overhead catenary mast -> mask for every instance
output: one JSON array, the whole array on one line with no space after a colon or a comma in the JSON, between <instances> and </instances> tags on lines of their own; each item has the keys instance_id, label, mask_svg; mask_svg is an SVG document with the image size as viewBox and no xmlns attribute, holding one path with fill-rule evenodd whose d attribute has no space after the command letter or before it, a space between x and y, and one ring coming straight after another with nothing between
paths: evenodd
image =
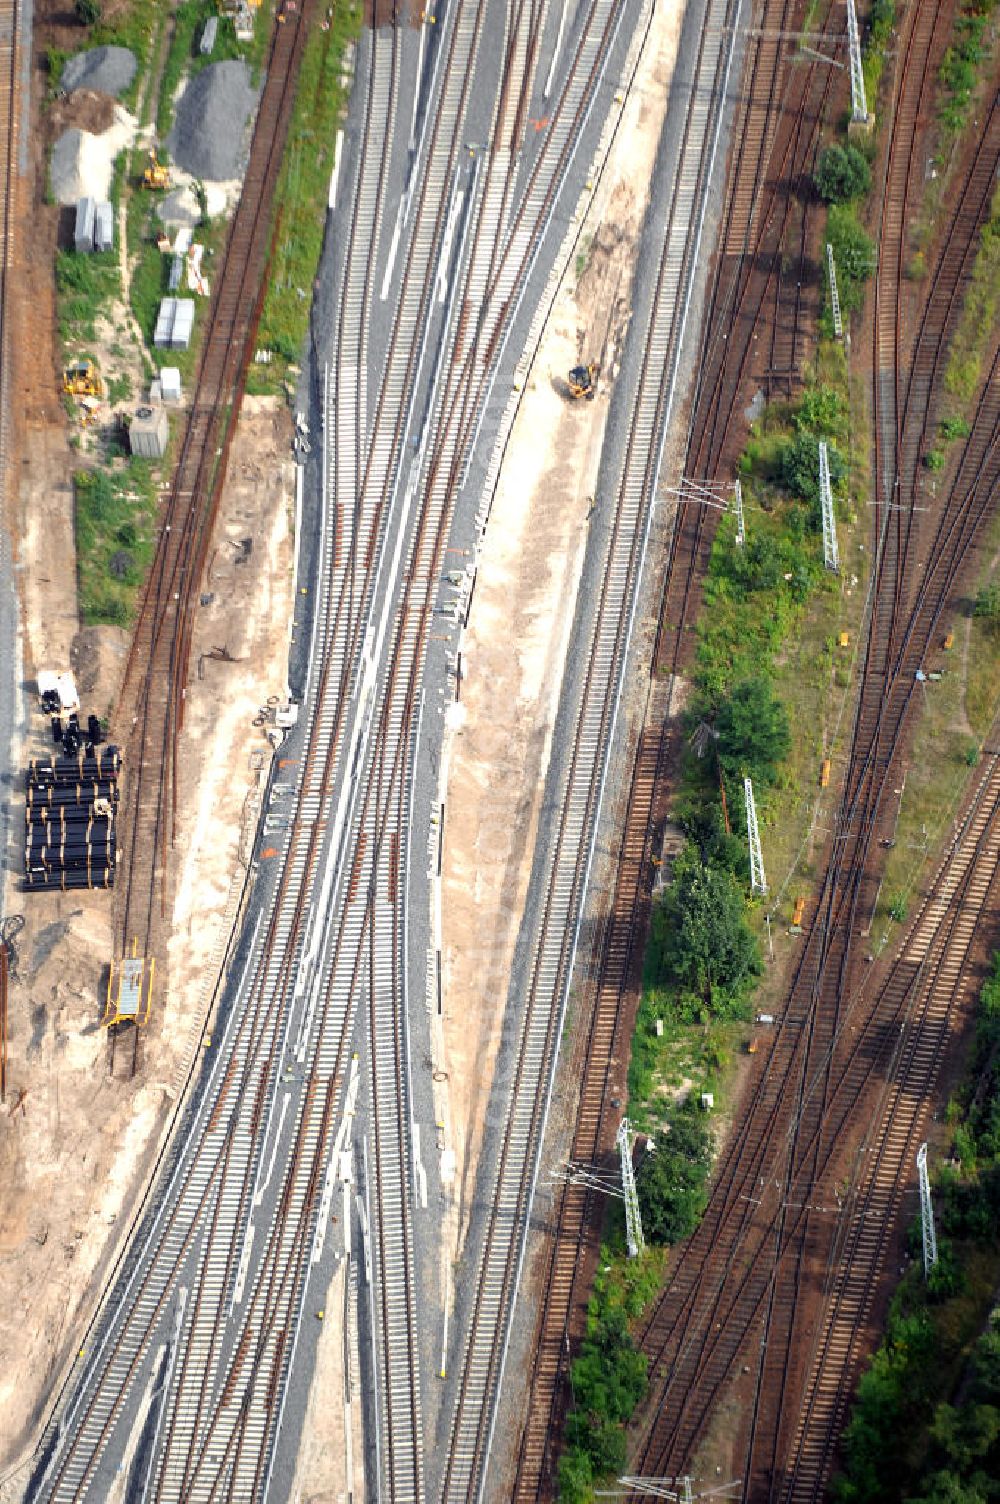
<instances>
[{"instance_id":1,"label":"overhead catenary mast","mask_svg":"<svg viewBox=\"0 0 1000 1504\"><path fill-rule=\"evenodd\" d=\"M826 246L826 250L832 317L835 336L839 339L843 334L843 327L836 272L835 260L832 245L828 242Z\"/></svg>"},{"instance_id":2,"label":"overhead catenary mast","mask_svg":"<svg viewBox=\"0 0 1000 1504\"><path fill-rule=\"evenodd\" d=\"M930 1270L937 1261L938 1256L932 1204L927 1166L927 1143L923 1142L918 1151L917 1162L921 1215L924 1269L925 1279L929 1276Z\"/></svg>"},{"instance_id":3,"label":"overhead catenary mast","mask_svg":"<svg viewBox=\"0 0 1000 1504\"><path fill-rule=\"evenodd\" d=\"M744 786L750 862L751 890L753 894L767 895L767 886L763 863L756 811L751 779L745 776Z\"/></svg>"},{"instance_id":4,"label":"overhead catenary mast","mask_svg":"<svg viewBox=\"0 0 1000 1504\"><path fill-rule=\"evenodd\" d=\"M847 18L852 106L852 121L868 125L868 112L862 64L859 31L854 0L847 0Z\"/></svg>"},{"instance_id":5,"label":"overhead catenary mast","mask_svg":"<svg viewBox=\"0 0 1000 1504\"><path fill-rule=\"evenodd\" d=\"M839 557L829 464L827 441L819 441L819 484L825 568L834 572L839 572Z\"/></svg>"},{"instance_id":6,"label":"overhead catenary mast","mask_svg":"<svg viewBox=\"0 0 1000 1504\"><path fill-rule=\"evenodd\" d=\"M626 1216L626 1233L629 1257L636 1257L645 1248L632 1156L632 1137L631 1126L627 1118L622 1118L616 1137L621 1164L622 1192Z\"/></svg>"}]
</instances>

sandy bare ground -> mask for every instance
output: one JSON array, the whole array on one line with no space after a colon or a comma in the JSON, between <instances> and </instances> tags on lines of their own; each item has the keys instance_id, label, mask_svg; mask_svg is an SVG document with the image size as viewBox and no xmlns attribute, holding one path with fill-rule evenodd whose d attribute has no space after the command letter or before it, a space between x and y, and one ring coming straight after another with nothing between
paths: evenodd
<instances>
[{"instance_id":1,"label":"sandy bare ground","mask_svg":"<svg viewBox=\"0 0 1000 1504\"><path fill-rule=\"evenodd\" d=\"M182 756L180 823L174 858L178 892L169 961L170 993L157 992L134 1080L122 1068L131 1047L120 1040L115 1078L108 1077L107 1038L99 1026L103 970L111 956L110 894L22 894L9 883L7 912L24 912L26 925L18 938L18 978L9 991L8 1107L26 1093L18 1111L0 1110L0 1276L6 1296L0 1310L0 1469L20 1456L101 1290L103 1276L142 1186L201 1031L227 928L244 881L241 852L254 811L253 793L272 755L262 730L251 723L270 695L284 694L291 601L292 544L289 524L294 496L288 415L266 399L247 399L234 443L205 590L213 599L201 609L195 633ZM81 683L92 683L91 704L114 694L124 661L123 634L107 628L80 634L76 644ZM39 625L31 604L23 616L26 659L65 662L72 644L71 622ZM255 540L248 560L239 565L234 545L248 535ZM210 659L198 660L220 646L236 661ZM34 712L28 732L38 738L46 723ZM34 545L31 533L21 540L24 555Z\"/></svg>"},{"instance_id":2,"label":"sandy bare ground","mask_svg":"<svg viewBox=\"0 0 1000 1504\"><path fill-rule=\"evenodd\" d=\"M528 883L554 723L582 564L612 384L629 312L632 271L683 15L679 0L657 7L624 118L585 224L581 255L556 301L513 432L484 543L463 654L462 704L451 711L442 880L443 1028L438 1062L447 1080L440 1099L443 1141L455 1157L452 1258L458 1255L482 1137L482 1125L506 1001L513 953ZM579 359L600 361L602 372L596 401L572 403L566 396L565 374Z\"/></svg>"}]
</instances>

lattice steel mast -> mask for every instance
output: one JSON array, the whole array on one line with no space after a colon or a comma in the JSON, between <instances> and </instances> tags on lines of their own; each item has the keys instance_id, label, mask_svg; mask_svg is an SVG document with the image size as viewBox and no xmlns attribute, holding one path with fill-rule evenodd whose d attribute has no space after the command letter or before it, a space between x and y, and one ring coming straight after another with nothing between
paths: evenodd
<instances>
[{"instance_id":1,"label":"lattice steel mast","mask_svg":"<svg viewBox=\"0 0 1000 1504\"><path fill-rule=\"evenodd\" d=\"M763 863L755 805L751 779L746 776L744 786L750 862L751 890L754 894L767 895L767 886Z\"/></svg>"},{"instance_id":2,"label":"lattice steel mast","mask_svg":"<svg viewBox=\"0 0 1000 1504\"><path fill-rule=\"evenodd\" d=\"M922 1229L923 1255L925 1278L929 1276L930 1270L937 1261L938 1256L932 1204L927 1165L927 1144L925 1141L918 1150L917 1161Z\"/></svg>"},{"instance_id":3,"label":"lattice steel mast","mask_svg":"<svg viewBox=\"0 0 1000 1504\"><path fill-rule=\"evenodd\" d=\"M859 31L854 0L847 0L847 17L852 106L852 121L868 124L868 113L862 65Z\"/></svg>"},{"instance_id":4,"label":"lattice steel mast","mask_svg":"<svg viewBox=\"0 0 1000 1504\"><path fill-rule=\"evenodd\" d=\"M832 316L835 335L842 338L843 330L842 318L833 248L831 244L827 242L826 249Z\"/></svg>"},{"instance_id":5,"label":"lattice steel mast","mask_svg":"<svg viewBox=\"0 0 1000 1504\"><path fill-rule=\"evenodd\" d=\"M629 1257L636 1257L644 1248L644 1240L632 1158L632 1139L631 1126L627 1118L623 1118L616 1136L621 1165L622 1191L626 1216L626 1233Z\"/></svg>"},{"instance_id":6,"label":"lattice steel mast","mask_svg":"<svg viewBox=\"0 0 1000 1504\"><path fill-rule=\"evenodd\" d=\"M819 481L824 553L824 561L826 568L834 572L839 572L839 557L829 464L828 448L825 441L819 441Z\"/></svg>"}]
</instances>

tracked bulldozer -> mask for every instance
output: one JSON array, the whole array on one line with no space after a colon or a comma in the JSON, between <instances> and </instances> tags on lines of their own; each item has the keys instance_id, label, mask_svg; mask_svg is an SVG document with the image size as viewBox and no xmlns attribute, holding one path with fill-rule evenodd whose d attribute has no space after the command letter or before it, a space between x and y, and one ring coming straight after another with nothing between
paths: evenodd
<instances>
[{"instance_id":1,"label":"tracked bulldozer","mask_svg":"<svg viewBox=\"0 0 1000 1504\"><path fill-rule=\"evenodd\" d=\"M99 399L103 394L103 385L93 361L85 358L72 363L63 370L62 389L65 394L77 397Z\"/></svg>"},{"instance_id":2,"label":"tracked bulldozer","mask_svg":"<svg viewBox=\"0 0 1000 1504\"><path fill-rule=\"evenodd\" d=\"M599 366L595 361L585 365L578 365L571 369L568 376L568 385L569 395L574 399L582 399L593 400L596 393L596 381L599 374Z\"/></svg>"},{"instance_id":3,"label":"tracked bulldozer","mask_svg":"<svg viewBox=\"0 0 1000 1504\"><path fill-rule=\"evenodd\" d=\"M164 164L160 164L155 147L149 150L149 165L145 168L142 181L144 188L154 190L167 190L171 185L171 177L168 167Z\"/></svg>"}]
</instances>

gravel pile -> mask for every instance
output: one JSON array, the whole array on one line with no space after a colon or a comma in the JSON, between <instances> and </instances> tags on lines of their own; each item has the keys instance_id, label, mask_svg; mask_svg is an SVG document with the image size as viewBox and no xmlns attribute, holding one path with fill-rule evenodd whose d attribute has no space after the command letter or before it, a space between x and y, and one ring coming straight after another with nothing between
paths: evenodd
<instances>
[{"instance_id":1,"label":"gravel pile","mask_svg":"<svg viewBox=\"0 0 1000 1504\"><path fill-rule=\"evenodd\" d=\"M129 87L136 75L137 61L130 49L117 46L102 46L75 55L67 60L62 74L61 85L64 91L69 92L82 88L117 95Z\"/></svg>"},{"instance_id":2,"label":"gravel pile","mask_svg":"<svg viewBox=\"0 0 1000 1504\"><path fill-rule=\"evenodd\" d=\"M61 205L74 204L79 198L87 196L100 200L108 199L115 157L133 143L136 122L121 105L114 105L114 124L100 135L74 127L64 131L53 144L50 162L50 183L52 196Z\"/></svg>"},{"instance_id":3,"label":"gravel pile","mask_svg":"<svg viewBox=\"0 0 1000 1504\"><path fill-rule=\"evenodd\" d=\"M183 186L174 190L157 201L157 212L160 219L167 227L197 226L201 218L201 209L197 198L191 187Z\"/></svg>"},{"instance_id":4,"label":"gravel pile","mask_svg":"<svg viewBox=\"0 0 1000 1504\"><path fill-rule=\"evenodd\" d=\"M191 80L177 104L174 127L168 142L171 155L181 168L198 178L213 181L224 181L234 178L240 171L247 123L256 104L256 93L252 86L249 67L242 61L224 61L206 67Z\"/></svg>"}]
</instances>

